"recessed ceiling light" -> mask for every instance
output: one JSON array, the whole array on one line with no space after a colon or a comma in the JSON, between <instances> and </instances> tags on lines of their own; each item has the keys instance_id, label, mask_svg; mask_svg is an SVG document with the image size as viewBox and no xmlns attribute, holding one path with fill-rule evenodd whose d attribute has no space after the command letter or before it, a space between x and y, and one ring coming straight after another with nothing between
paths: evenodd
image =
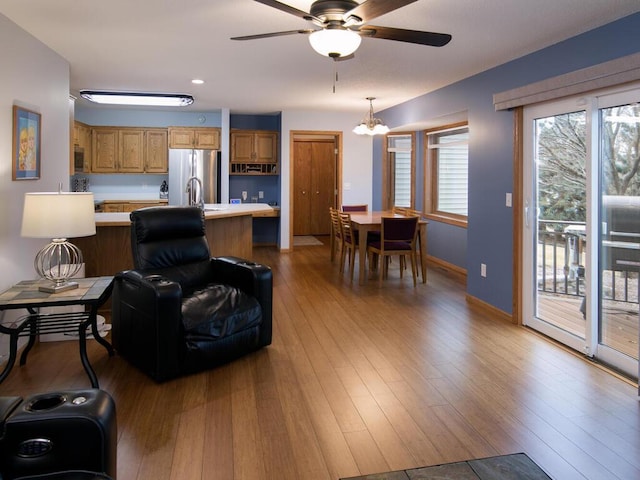
<instances>
[{"instance_id":1,"label":"recessed ceiling light","mask_svg":"<svg viewBox=\"0 0 640 480\"><path fill-rule=\"evenodd\" d=\"M155 93L133 92L97 91L89 90L81 90L80 95L84 98L92 102L101 104L120 105L153 106L187 106L193 103L194 99L191 95L181 94Z\"/></svg>"},{"instance_id":2,"label":"recessed ceiling light","mask_svg":"<svg viewBox=\"0 0 640 480\"><path fill-rule=\"evenodd\" d=\"M193 79L192 82L194 84L198 84L198 85L206 83L203 81L205 80L199 79Z\"/></svg>"}]
</instances>

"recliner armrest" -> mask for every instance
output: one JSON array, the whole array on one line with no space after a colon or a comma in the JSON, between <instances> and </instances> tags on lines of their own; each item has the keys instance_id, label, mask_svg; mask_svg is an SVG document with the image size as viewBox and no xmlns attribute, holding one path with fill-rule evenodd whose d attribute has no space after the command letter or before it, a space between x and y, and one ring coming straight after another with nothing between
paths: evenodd
<instances>
[{"instance_id":1,"label":"recliner armrest","mask_svg":"<svg viewBox=\"0 0 640 480\"><path fill-rule=\"evenodd\" d=\"M231 285L241 289L245 292L256 297L262 308L262 324L260 346L270 345L272 337L272 308L273 286L273 275L270 267L233 256L212 257L211 262L214 279L219 282Z\"/></svg>"},{"instance_id":2,"label":"recliner armrest","mask_svg":"<svg viewBox=\"0 0 640 480\"><path fill-rule=\"evenodd\" d=\"M114 288L112 298L112 340L116 350L158 381L178 375L181 360L184 354L182 339L184 331L181 318L182 290L179 283L171 281L160 275L149 275L143 271L127 270L116 274L114 278Z\"/></svg>"}]
</instances>

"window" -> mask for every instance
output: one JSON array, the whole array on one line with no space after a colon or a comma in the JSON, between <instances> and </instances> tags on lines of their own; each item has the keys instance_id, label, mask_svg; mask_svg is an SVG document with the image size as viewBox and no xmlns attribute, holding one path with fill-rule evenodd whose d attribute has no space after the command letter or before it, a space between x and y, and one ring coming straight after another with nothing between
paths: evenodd
<instances>
[{"instance_id":1,"label":"window","mask_svg":"<svg viewBox=\"0 0 640 480\"><path fill-rule=\"evenodd\" d=\"M425 212L430 214L439 220L459 225L466 226L468 207L468 148L469 134L468 125L465 123L435 130L426 131L426 147L425 158L429 164L426 170L425 201Z\"/></svg>"},{"instance_id":2,"label":"window","mask_svg":"<svg viewBox=\"0 0 640 480\"><path fill-rule=\"evenodd\" d=\"M413 182L415 167L415 158L413 150L414 134L397 134L387 136L387 150L385 174L385 191L384 195L385 203L385 208L390 208L394 206L399 206L412 208L414 204L415 187Z\"/></svg>"}]
</instances>

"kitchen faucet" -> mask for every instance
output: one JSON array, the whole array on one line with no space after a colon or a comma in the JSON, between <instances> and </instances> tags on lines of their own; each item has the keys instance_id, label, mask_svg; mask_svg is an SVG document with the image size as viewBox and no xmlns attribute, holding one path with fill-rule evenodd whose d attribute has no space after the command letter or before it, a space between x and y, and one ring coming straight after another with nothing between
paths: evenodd
<instances>
[{"instance_id":1,"label":"kitchen faucet","mask_svg":"<svg viewBox=\"0 0 640 480\"><path fill-rule=\"evenodd\" d=\"M187 180L186 191L188 195L188 204L191 206L196 205L204 211L203 187L202 182L197 176L192 176ZM195 189L193 187L193 182L197 185Z\"/></svg>"}]
</instances>

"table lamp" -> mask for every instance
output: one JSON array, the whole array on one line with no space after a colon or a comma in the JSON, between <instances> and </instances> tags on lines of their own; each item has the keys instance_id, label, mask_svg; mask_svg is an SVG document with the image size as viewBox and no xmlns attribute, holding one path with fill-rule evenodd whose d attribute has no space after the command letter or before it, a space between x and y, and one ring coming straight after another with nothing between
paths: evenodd
<instances>
[{"instance_id":1,"label":"table lamp","mask_svg":"<svg viewBox=\"0 0 640 480\"><path fill-rule=\"evenodd\" d=\"M38 290L50 293L57 293L73 289L78 287L78 283L69 280L81 270L83 262L82 253L77 246L67 241L68 238L90 236L96 234L95 219L95 211L93 194L86 192L40 192L26 193L25 198L22 223L21 236L35 238L48 238L53 240L38 252L34 261L34 267L39 276L52 281L51 285L43 285Z\"/></svg>"}]
</instances>

